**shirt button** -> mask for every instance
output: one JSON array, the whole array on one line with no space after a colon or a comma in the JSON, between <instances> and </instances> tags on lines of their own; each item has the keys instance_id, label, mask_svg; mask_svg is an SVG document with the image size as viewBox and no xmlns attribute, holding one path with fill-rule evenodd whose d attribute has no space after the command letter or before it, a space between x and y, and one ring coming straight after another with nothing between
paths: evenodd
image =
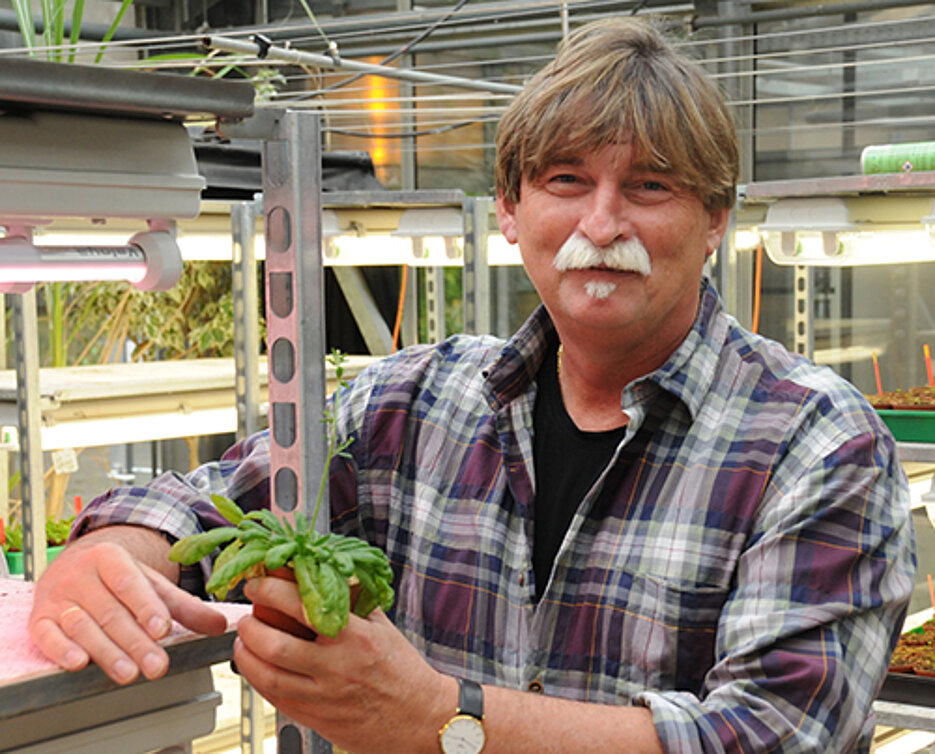
<instances>
[{"instance_id":1,"label":"shirt button","mask_svg":"<svg viewBox=\"0 0 935 754\"><path fill-rule=\"evenodd\" d=\"M521 587L525 586L525 578L524 574L520 574L518 580L518 582Z\"/></svg>"},{"instance_id":2,"label":"shirt button","mask_svg":"<svg viewBox=\"0 0 935 754\"><path fill-rule=\"evenodd\" d=\"M539 694L543 694L544 686L540 680L537 679L532 681L528 685L528 691Z\"/></svg>"}]
</instances>

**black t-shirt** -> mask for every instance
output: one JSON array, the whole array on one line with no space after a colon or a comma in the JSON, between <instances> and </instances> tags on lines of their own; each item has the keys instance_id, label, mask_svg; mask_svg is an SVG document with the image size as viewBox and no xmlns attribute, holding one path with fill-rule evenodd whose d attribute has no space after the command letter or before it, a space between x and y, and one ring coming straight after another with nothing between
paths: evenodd
<instances>
[{"instance_id":1,"label":"black t-shirt","mask_svg":"<svg viewBox=\"0 0 935 754\"><path fill-rule=\"evenodd\" d=\"M541 599L550 575L553 563L576 510L604 467L610 460L625 431L625 427L601 432L587 432L579 430L565 410L557 375L557 356L554 348L546 357L537 376L538 388L534 411L534 464L536 480L534 527L533 564L537 599Z\"/></svg>"}]
</instances>

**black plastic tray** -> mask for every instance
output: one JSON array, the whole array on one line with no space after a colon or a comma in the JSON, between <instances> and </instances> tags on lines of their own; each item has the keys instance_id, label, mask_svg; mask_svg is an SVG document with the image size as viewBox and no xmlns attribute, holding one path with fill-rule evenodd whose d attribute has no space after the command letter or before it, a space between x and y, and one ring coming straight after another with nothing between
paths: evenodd
<instances>
[{"instance_id":1,"label":"black plastic tray","mask_svg":"<svg viewBox=\"0 0 935 754\"><path fill-rule=\"evenodd\" d=\"M883 701L921 706L935 707L935 678L907 673L894 673L890 672L887 675L878 698Z\"/></svg>"}]
</instances>

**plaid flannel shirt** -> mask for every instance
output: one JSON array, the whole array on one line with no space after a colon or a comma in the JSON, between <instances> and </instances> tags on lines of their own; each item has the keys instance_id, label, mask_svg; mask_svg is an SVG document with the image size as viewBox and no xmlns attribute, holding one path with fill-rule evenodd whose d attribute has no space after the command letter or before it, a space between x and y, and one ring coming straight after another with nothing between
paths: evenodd
<instances>
[{"instance_id":1,"label":"plaid flannel shirt","mask_svg":"<svg viewBox=\"0 0 935 754\"><path fill-rule=\"evenodd\" d=\"M397 599L389 617L437 670L497 685L597 703L649 706L659 735L668 752L791 752L868 751L873 730L872 701L879 688L908 603L916 569L907 484L888 431L857 390L833 373L739 327L705 280L695 327L663 366L626 387L620 403L629 420L623 442L575 512L540 602L536 602L531 553L535 502L532 422L537 369L556 334L541 306L511 340L458 335L439 345L413 347L379 362L357 377L339 403L338 434L353 438L350 460L338 459L330 474L333 529L364 537L386 550L395 570ZM268 437L261 432L186 477L167 473L146 487L113 490L90 505L75 527L78 533L110 523L137 523L178 537L221 523L207 496L217 490L249 509L268 505ZM211 568L208 560L182 579L197 592Z\"/></svg>"}]
</instances>

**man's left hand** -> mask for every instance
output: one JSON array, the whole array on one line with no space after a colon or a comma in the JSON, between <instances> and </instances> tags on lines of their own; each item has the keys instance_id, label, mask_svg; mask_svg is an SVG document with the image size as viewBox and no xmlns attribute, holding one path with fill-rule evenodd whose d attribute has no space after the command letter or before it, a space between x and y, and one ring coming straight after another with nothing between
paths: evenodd
<instances>
[{"instance_id":1,"label":"man's left hand","mask_svg":"<svg viewBox=\"0 0 935 754\"><path fill-rule=\"evenodd\" d=\"M261 695L293 721L312 729L337 746L358 752L399 752L438 751L438 731L456 710L458 693L456 680L433 670L379 608L364 619L351 614L348 625L333 639L319 635L314 642L296 638L249 616L240 621L233 657L240 672ZM305 624L301 602L295 583L276 578L264 578L251 581L244 592L252 601L278 609Z\"/></svg>"}]
</instances>

